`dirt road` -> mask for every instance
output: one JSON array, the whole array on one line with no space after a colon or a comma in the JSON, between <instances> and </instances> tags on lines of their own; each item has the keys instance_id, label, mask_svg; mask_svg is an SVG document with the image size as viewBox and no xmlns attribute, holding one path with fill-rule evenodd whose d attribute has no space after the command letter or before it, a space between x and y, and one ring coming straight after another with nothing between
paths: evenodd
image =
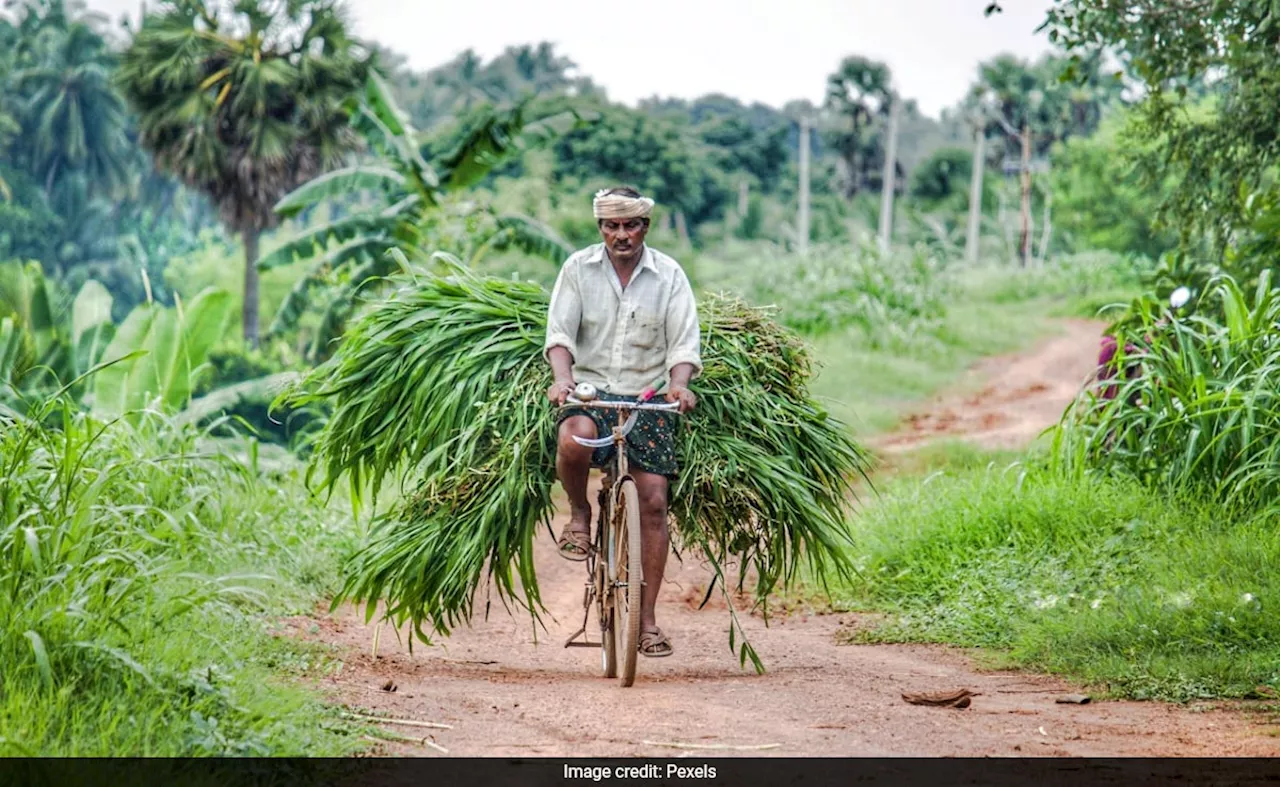
<instances>
[{"instance_id":1,"label":"dirt road","mask_svg":"<svg viewBox=\"0 0 1280 787\"><path fill-rule=\"evenodd\" d=\"M1034 351L987 359L974 366L956 387L959 393L948 392L916 408L906 416L899 430L873 441L878 450L894 453L909 450L936 439L961 439L994 449L1014 449L1026 446L1043 430L1057 421L1064 408L1095 368L1103 323L1084 320L1068 320L1062 322L1062 333L1043 342Z\"/></svg>"},{"instance_id":2,"label":"dirt road","mask_svg":"<svg viewBox=\"0 0 1280 787\"><path fill-rule=\"evenodd\" d=\"M433 648L416 647L411 655L385 625L376 659L370 653L374 630L352 611L291 621L297 636L334 644L344 663L340 673L321 680L332 699L379 714L450 724L451 730L386 725L386 730L430 739L453 756L678 756L682 755L875 756L1138 756L1276 755L1280 747L1257 716L1208 706L1193 708L1134 702L1055 703L1055 697L1084 689L1044 676L979 671L961 651L933 646L841 645L839 632L860 622L857 615L793 612L785 618L743 618L749 634L768 670L763 676L740 668L728 648L726 610L716 600L697 611L709 575L697 565L671 563L661 599L659 620L674 641L675 655L661 659L641 658L636 685L628 690L598 676L599 650L562 648L561 643L581 623L583 565L558 559L545 533L537 556L539 582L551 615L536 636L528 616L498 611ZM930 415L914 419L895 446L913 445L930 435L974 435L986 444L1017 445L1053 421L1085 373L1097 345L1096 325L1072 322L1064 335L1022 355L983 363L987 383L976 397L939 399ZM979 692L967 710L906 705L900 693L961 688ZM393 754L437 756L441 750L420 744L388 743L381 750ZM689 749L669 745L764 748Z\"/></svg>"}]
</instances>

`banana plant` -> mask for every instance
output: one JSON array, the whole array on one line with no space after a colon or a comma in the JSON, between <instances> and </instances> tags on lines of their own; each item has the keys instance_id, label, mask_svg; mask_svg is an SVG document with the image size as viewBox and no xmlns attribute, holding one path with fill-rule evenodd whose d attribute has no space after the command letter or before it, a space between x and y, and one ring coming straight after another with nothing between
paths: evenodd
<instances>
[{"instance_id":1,"label":"banana plant","mask_svg":"<svg viewBox=\"0 0 1280 787\"><path fill-rule=\"evenodd\" d=\"M47 280L39 263L0 262L0 394L10 398L53 391L78 379L101 360L115 329L110 317L112 297L101 283L89 279L70 303L55 281ZM87 384L80 380L69 390L74 399L82 395Z\"/></svg>"},{"instance_id":2,"label":"banana plant","mask_svg":"<svg viewBox=\"0 0 1280 787\"><path fill-rule=\"evenodd\" d=\"M381 196L376 206L313 228L264 257L257 264L261 271L302 260L315 260L311 268L292 288L274 317L267 335L279 335L297 325L327 281L338 283L326 293L324 313L308 354L314 361L324 356L329 342L340 335L360 289L397 269L398 264L389 251L397 249L410 259L423 259L442 224L460 219L470 227L485 226L465 256L473 261L491 250L513 247L559 263L573 248L548 227L526 216L495 214L487 208L458 200L458 195L505 161L570 131L598 121L599 115L570 109L531 117L529 103L483 113L452 149L427 161L423 139L394 100L385 81L375 73L369 78L364 93L354 105L353 122L379 160L375 163L359 163L315 178L282 198L274 208L283 217L292 217L327 200L360 192L373 192Z\"/></svg>"},{"instance_id":3,"label":"banana plant","mask_svg":"<svg viewBox=\"0 0 1280 787\"><path fill-rule=\"evenodd\" d=\"M96 373L93 379L92 413L97 417L110 418L152 406L173 414L181 410L190 402L194 379L203 366L211 349L222 334L231 313L232 304L230 292L209 287L185 306L180 299L172 309L152 302L137 306L118 328L103 356L107 360L126 359Z\"/></svg>"}]
</instances>

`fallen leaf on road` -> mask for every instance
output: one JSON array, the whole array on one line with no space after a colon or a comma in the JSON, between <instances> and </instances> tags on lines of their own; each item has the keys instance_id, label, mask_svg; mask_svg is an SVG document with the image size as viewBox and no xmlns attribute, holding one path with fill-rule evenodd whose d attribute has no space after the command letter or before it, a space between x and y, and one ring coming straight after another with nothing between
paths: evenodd
<instances>
[{"instance_id":1,"label":"fallen leaf on road","mask_svg":"<svg viewBox=\"0 0 1280 787\"><path fill-rule=\"evenodd\" d=\"M940 707L967 708L971 703L971 698L978 694L964 688L954 690L935 692L923 692L917 693L905 692L901 694L903 700L910 704Z\"/></svg>"}]
</instances>

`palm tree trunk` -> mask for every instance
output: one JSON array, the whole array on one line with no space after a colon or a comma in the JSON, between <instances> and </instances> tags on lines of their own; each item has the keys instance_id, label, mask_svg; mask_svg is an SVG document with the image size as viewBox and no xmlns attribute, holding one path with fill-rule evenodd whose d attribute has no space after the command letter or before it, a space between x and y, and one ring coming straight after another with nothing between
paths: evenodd
<instances>
[{"instance_id":1,"label":"palm tree trunk","mask_svg":"<svg viewBox=\"0 0 1280 787\"><path fill-rule=\"evenodd\" d=\"M244 290L242 312L242 324L244 340L248 347L254 348L258 347L259 320L259 276L256 266L259 256L259 231L255 228L246 228L242 233L245 251Z\"/></svg>"}]
</instances>

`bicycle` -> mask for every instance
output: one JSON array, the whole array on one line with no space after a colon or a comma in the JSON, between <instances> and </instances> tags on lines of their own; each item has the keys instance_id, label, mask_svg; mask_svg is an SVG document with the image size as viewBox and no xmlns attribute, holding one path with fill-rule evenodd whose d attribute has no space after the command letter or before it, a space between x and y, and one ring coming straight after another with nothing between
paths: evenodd
<instances>
[{"instance_id":1,"label":"bicycle","mask_svg":"<svg viewBox=\"0 0 1280 787\"><path fill-rule=\"evenodd\" d=\"M625 422L613 427L611 436L594 439L573 436L578 444L594 448L613 444L616 448L612 467L605 468L603 485L598 495L598 512L595 536L586 561L588 576L583 596L584 616L582 626L566 640L564 647L601 647L603 677L618 679L622 687L633 686L639 646L641 599L643 580L639 500L635 484L629 472L625 439L634 426L641 410L678 412L679 402L652 404L647 401L655 394L651 388L636 402L598 401L593 385L583 384L557 409L589 407L632 412ZM594 599L601 633L599 642L590 642L585 637Z\"/></svg>"}]
</instances>

